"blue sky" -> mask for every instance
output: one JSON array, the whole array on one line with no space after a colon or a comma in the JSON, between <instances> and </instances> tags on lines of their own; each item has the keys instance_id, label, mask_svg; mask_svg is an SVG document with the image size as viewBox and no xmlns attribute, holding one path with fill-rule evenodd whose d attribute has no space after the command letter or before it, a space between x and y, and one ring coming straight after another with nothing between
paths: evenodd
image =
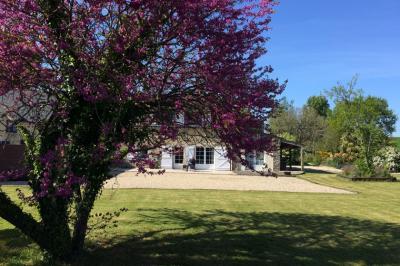
<instances>
[{"instance_id":1,"label":"blue sky","mask_svg":"<svg viewBox=\"0 0 400 266\"><path fill-rule=\"evenodd\" d=\"M272 18L271 29L269 34L270 40L267 46L269 53L259 61L264 65L270 65L275 69L273 77L278 77L281 81L288 79L288 85L284 95L298 106L302 106L309 96L318 95L324 90L332 87L339 81L345 84L355 74L359 74L358 87L363 89L366 94L387 98L390 106L400 118L400 0L337 0L333 1L319 0L282 0ZM396 135L400 137L400 122L398 122Z\"/></svg>"}]
</instances>

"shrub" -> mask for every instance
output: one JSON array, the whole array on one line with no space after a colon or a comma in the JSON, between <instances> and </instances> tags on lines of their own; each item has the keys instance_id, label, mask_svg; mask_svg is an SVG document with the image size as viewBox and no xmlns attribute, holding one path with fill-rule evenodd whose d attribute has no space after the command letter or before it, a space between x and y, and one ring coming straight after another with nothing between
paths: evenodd
<instances>
[{"instance_id":1,"label":"shrub","mask_svg":"<svg viewBox=\"0 0 400 266\"><path fill-rule=\"evenodd\" d=\"M333 158L329 158L327 159L323 162L323 166L324 165L336 168L340 168L340 165L338 161Z\"/></svg>"},{"instance_id":2,"label":"shrub","mask_svg":"<svg viewBox=\"0 0 400 266\"><path fill-rule=\"evenodd\" d=\"M366 161L360 159L356 161L354 165L346 165L342 168L344 176L350 178L372 178L370 177L379 178L384 178L391 177L390 172L388 168L383 166L375 167L374 167L372 171L368 166L366 162Z\"/></svg>"},{"instance_id":3,"label":"shrub","mask_svg":"<svg viewBox=\"0 0 400 266\"><path fill-rule=\"evenodd\" d=\"M374 157L374 166L380 168L386 168L390 171L392 172L396 172L400 171L400 152L394 147L386 147L379 152L378 156Z\"/></svg>"},{"instance_id":4,"label":"shrub","mask_svg":"<svg viewBox=\"0 0 400 266\"><path fill-rule=\"evenodd\" d=\"M370 177L374 176L375 173L372 171L371 170L366 161L361 159L358 159L355 163L355 176L358 177Z\"/></svg>"},{"instance_id":5,"label":"shrub","mask_svg":"<svg viewBox=\"0 0 400 266\"><path fill-rule=\"evenodd\" d=\"M323 162L324 165L332 167L339 169L343 167L344 162L338 158L337 158L332 157L328 159Z\"/></svg>"},{"instance_id":6,"label":"shrub","mask_svg":"<svg viewBox=\"0 0 400 266\"><path fill-rule=\"evenodd\" d=\"M329 166L334 167L338 169L342 168L345 165L352 162L353 158L349 154L343 153L334 153L336 154L332 154L326 159L325 160L323 164Z\"/></svg>"},{"instance_id":7,"label":"shrub","mask_svg":"<svg viewBox=\"0 0 400 266\"><path fill-rule=\"evenodd\" d=\"M375 167L375 171L374 176L377 177L383 177L383 178L387 177L391 177L389 168L385 167Z\"/></svg>"},{"instance_id":8,"label":"shrub","mask_svg":"<svg viewBox=\"0 0 400 266\"><path fill-rule=\"evenodd\" d=\"M343 173L344 176L347 177L351 178L352 177L356 177L354 176L355 174L355 167L352 165L346 165L342 167Z\"/></svg>"},{"instance_id":9,"label":"shrub","mask_svg":"<svg viewBox=\"0 0 400 266\"><path fill-rule=\"evenodd\" d=\"M306 162L311 165L315 165L317 166L321 164L323 160L322 159L320 155L318 153L314 154L310 153L306 153L305 156L305 162Z\"/></svg>"}]
</instances>

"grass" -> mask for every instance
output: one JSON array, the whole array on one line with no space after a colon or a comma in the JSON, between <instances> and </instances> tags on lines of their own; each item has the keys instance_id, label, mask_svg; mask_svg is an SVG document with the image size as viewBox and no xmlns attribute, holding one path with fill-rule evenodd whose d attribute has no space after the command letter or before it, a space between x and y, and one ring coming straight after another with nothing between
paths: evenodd
<instances>
[{"instance_id":1,"label":"grass","mask_svg":"<svg viewBox=\"0 0 400 266\"><path fill-rule=\"evenodd\" d=\"M93 232L88 239L88 250L77 265L153 265L157 264L192 265L263 265L267 264L294 265L400 265L400 183L354 183L332 175L315 173L302 176L309 181L351 190L359 193L351 195L263 192L179 190L105 190L95 207L95 212L112 211L121 207L126 207L130 210L119 218L119 227L105 232ZM10 225L0 219L0 264L13 265L30 265L40 262L41 254L35 245L21 235ZM12 194L15 189L7 186L6 190Z\"/></svg>"},{"instance_id":2,"label":"grass","mask_svg":"<svg viewBox=\"0 0 400 266\"><path fill-rule=\"evenodd\" d=\"M391 139L391 143L395 145L399 150L400 148L400 137L392 137Z\"/></svg>"}]
</instances>

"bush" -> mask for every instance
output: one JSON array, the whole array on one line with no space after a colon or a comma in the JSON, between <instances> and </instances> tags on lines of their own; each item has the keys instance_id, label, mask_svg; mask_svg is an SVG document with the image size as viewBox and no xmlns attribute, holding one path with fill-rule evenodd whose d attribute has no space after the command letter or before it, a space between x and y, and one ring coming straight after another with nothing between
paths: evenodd
<instances>
[{"instance_id":1,"label":"bush","mask_svg":"<svg viewBox=\"0 0 400 266\"><path fill-rule=\"evenodd\" d=\"M378 168L386 168L392 172L399 172L400 170L400 152L394 147L386 147L379 152L378 156L374 157L374 166Z\"/></svg>"},{"instance_id":2,"label":"bush","mask_svg":"<svg viewBox=\"0 0 400 266\"><path fill-rule=\"evenodd\" d=\"M306 153L304 159L307 164L315 166L319 166L322 162L323 161L321 157L318 153L316 154Z\"/></svg>"},{"instance_id":3,"label":"bush","mask_svg":"<svg viewBox=\"0 0 400 266\"><path fill-rule=\"evenodd\" d=\"M318 153L322 159L322 164L328 166L333 167L339 169L341 169L344 165L353 163L354 159L354 157L352 154L343 152L336 153L322 152L323 151L319 152Z\"/></svg>"},{"instance_id":4,"label":"bush","mask_svg":"<svg viewBox=\"0 0 400 266\"><path fill-rule=\"evenodd\" d=\"M323 163L324 165L332 167L339 169L343 167L344 163L344 161L339 158L333 157L326 159Z\"/></svg>"},{"instance_id":5,"label":"bush","mask_svg":"<svg viewBox=\"0 0 400 266\"><path fill-rule=\"evenodd\" d=\"M345 165L342 169L343 171L343 175L346 177L350 177L348 178L356 177L354 176L356 171L354 166L352 165Z\"/></svg>"},{"instance_id":6,"label":"bush","mask_svg":"<svg viewBox=\"0 0 400 266\"><path fill-rule=\"evenodd\" d=\"M372 171L364 160L357 160L354 165L346 165L342 167L343 173L344 176L350 178L384 178L391 177L389 169L386 167L374 167Z\"/></svg>"},{"instance_id":7,"label":"bush","mask_svg":"<svg viewBox=\"0 0 400 266\"><path fill-rule=\"evenodd\" d=\"M377 177L391 177L390 172L390 170L386 167L375 167L375 171L374 176Z\"/></svg>"},{"instance_id":8,"label":"bush","mask_svg":"<svg viewBox=\"0 0 400 266\"><path fill-rule=\"evenodd\" d=\"M355 173L356 177L370 177L374 176L374 173L368 165L366 161L361 159L358 159L355 163L355 168L356 172Z\"/></svg>"}]
</instances>

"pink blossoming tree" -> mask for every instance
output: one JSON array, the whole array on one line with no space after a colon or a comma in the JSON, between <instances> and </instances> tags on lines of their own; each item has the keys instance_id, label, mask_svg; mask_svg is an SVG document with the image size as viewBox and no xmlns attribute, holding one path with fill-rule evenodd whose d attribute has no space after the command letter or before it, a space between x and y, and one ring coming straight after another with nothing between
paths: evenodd
<instances>
[{"instance_id":1,"label":"pink blossoming tree","mask_svg":"<svg viewBox=\"0 0 400 266\"><path fill-rule=\"evenodd\" d=\"M177 0L170 1L142 0L0 0L0 114L21 123L19 129L26 147L26 173L33 196L19 195L38 209L40 221L25 212L0 189L0 217L14 225L56 259L68 260L83 249L90 213L105 181L109 179L110 164L126 155L126 150L136 154L158 147L182 134L182 126L171 115L186 114L194 121L204 121L202 129L209 132L205 137L218 138L226 148L230 158L240 158L244 153L255 150L268 150L272 146L270 137L254 134L276 105L276 98L284 88L275 80L269 79L270 67L256 68L256 60L265 53L266 32L274 3L269 0ZM149 158L137 157L132 159L143 172Z\"/></svg>"}]
</instances>

